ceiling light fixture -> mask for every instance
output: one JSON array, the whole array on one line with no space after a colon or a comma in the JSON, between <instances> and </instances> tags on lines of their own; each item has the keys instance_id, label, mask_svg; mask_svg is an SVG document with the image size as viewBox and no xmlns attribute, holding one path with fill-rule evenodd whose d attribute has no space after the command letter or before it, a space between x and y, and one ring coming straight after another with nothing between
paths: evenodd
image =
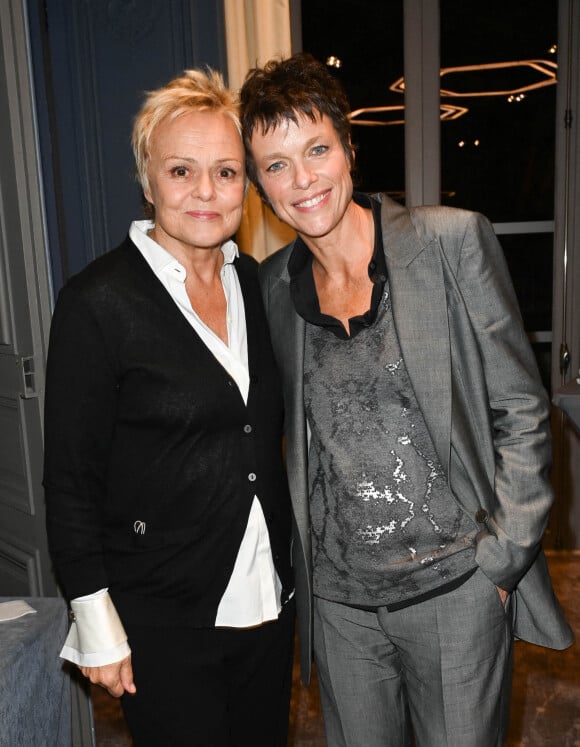
<instances>
[{"instance_id":1,"label":"ceiling light fixture","mask_svg":"<svg viewBox=\"0 0 580 747\"><path fill-rule=\"evenodd\" d=\"M387 112L404 112L404 105L393 105L389 106L383 106L359 108L349 113L349 119L353 125L374 126L387 126L404 124L404 118L394 116L390 119L372 116ZM465 114L469 109L465 107L446 103L440 105L440 120L444 121L456 119ZM359 118L363 115L370 115L372 117Z\"/></svg>"},{"instance_id":2,"label":"ceiling light fixture","mask_svg":"<svg viewBox=\"0 0 580 747\"><path fill-rule=\"evenodd\" d=\"M530 84L513 88L505 88L489 90L457 91L441 88L439 95L449 97L509 96L527 92L555 84L557 82L556 73L558 67L556 63L546 60L525 60L521 61L512 61L440 68L440 78L452 73L467 73L477 71L488 71L522 67L530 68L542 76L538 81ZM401 77L390 86L390 90L403 94L405 89L404 77Z\"/></svg>"}]
</instances>

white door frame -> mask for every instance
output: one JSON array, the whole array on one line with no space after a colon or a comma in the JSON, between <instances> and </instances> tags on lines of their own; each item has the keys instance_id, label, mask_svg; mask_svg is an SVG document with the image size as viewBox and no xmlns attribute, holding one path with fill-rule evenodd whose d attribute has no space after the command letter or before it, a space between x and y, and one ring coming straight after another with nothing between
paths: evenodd
<instances>
[{"instance_id":1,"label":"white door frame","mask_svg":"<svg viewBox=\"0 0 580 747\"><path fill-rule=\"evenodd\" d=\"M580 0L559 0L558 79L556 122L554 229L553 319L552 326L552 387L554 391L565 383L579 376L580 360ZM562 413L554 410L552 425L554 441L554 470L556 501L553 510L550 530L553 534L555 548L580 549L580 438Z\"/></svg>"}]
</instances>

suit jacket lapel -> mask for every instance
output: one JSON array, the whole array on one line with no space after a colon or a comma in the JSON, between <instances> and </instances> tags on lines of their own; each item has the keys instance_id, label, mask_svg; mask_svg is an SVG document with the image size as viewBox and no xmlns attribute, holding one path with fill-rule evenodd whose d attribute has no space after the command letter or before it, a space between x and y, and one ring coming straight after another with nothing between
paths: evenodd
<instances>
[{"instance_id":1,"label":"suit jacket lapel","mask_svg":"<svg viewBox=\"0 0 580 747\"><path fill-rule=\"evenodd\" d=\"M303 380L304 362L305 322L295 311L289 292L289 275L285 264L279 275L271 274L268 281L268 314L275 356L278 362L283 383L286 412L286 437L288 442L293 444L293 448L287 450L287 468L296 522L305 548L310 548L308 494L307 485L307 429L304 408L304 384Z\"/></svg>"},{"instance_id":2,"label":"suit jacket lapel","mask_svg":"<svg viewBox=\"0 0 580 747\"><path fill-rule=\"evenodd\" d=\"M434 238L424 243L413 226L407 209L389 200L383 200L382 213L383 240L388 272L394 322L405 363L420 407L442 465L447 468L450 450L451 418L451 360L446 298L439 242Z\"/></svg>"}]
</instances>

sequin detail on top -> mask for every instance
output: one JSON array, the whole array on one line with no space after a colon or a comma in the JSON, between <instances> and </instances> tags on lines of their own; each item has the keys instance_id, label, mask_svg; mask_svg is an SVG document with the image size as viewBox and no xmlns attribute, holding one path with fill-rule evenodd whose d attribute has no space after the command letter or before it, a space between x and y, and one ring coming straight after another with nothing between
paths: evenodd
<instances>
[{"instance_id":1,"label":"sequin detail on top","mask_svg":"<svg viewBox=\"0 0 580 747\"><path fill-rule=\"evenodd\" d=\"M341 340L324 328L307 324L305 367L305 406L311 433L309 460L310 505L313 543L314 593L339 602L362 605L397 604L424 594L465 574L474 564L474 539L478 529L452 496L415 397L394 329L388 287L385 291L375 323L349 340Z\"/></svg>"}]
</instances>

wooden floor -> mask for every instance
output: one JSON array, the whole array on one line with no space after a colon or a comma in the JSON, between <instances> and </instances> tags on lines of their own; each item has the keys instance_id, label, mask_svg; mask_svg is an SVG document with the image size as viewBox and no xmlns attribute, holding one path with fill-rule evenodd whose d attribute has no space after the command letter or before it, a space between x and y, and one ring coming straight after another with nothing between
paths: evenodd
<instances>
[{"instance_id":1,"label":"wooden floor","mask_svg":"<svg viewBox=\"0 0 580 747\"><path fill-rule=\"evenodd\" d=\"M520 642L515 645L514 683L509 737L505 747L580 747L580 644L575 644L564 652L556 652ZM289 747L326 747L315 680L309 689L299 684L297 667L295 665L291 713ZM580 553L550 552L548 559L556 592L571 624L580 640ZM119 703L99 688L93 689L95 731L97 747L129 747L132 743L125 725Z\"/></svg>"}]
</instances>

